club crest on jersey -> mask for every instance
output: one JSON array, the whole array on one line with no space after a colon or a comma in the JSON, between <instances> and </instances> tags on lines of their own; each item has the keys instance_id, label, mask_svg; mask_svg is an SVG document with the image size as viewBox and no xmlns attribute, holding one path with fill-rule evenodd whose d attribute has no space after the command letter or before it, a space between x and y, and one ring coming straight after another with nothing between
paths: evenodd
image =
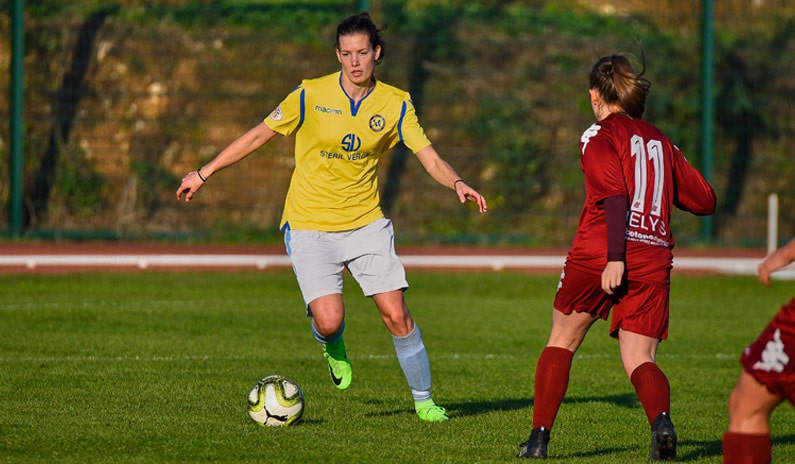
<instances>
[{"instance_id":1,"label":"club crest on jersey","mask_svg":"<svg viewBox=\"0 0 795 464\"><path fill-rule=\"evenodd\" d=\"M383 116L376 114L371 117L369 121L369 126L372 131L377 133L382 131L385 127L385 119Z\"/></svg>"},{"instance_id":2,"label":"club crest on jersey","mask_svg":"<svg viewBox=\"0 0 795 464\"><path fill-rule=\"evenodd\" d=\"M348 152L356 151L360 149L362 142L360 137L355 134L351 133L352 134L347 134L343 137L341 141L341 145L342 149Z\"/></svg>"},{"instance_id":3,"label":"club crest on jersey","mask_svg":"<svg viewBox=\"0 0 795 464\"><path fill-rule=\"evenodd\" d=\"M283 115L280 105L279 105L272 111L270 116L272 120L279 121L282 119Z\"/></svg>"}]
</instances>

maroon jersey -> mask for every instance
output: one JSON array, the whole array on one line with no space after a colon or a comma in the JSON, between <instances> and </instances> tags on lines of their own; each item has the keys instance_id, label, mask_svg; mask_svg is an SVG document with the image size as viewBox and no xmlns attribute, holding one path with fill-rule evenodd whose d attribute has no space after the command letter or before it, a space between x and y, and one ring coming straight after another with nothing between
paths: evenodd
<instances>
[{"instance_id":1,"label":"maroon jersey","mask_svg":"<svg viewBox=\"0 0 795 464\"><path fill-rule=\"evenodd\" d=\"M626 266L628 278L659 282L667 281L672 264L673 233L669 227L673 206L698 215L714 213L716 199L713 189L698 171L690 165L677 147L656 127L640 119L634 119L622 114L612 114L588 128L581 136L581 167L584 173L586 197L577 231L567 258L567 263L601 273L607 263L607 231L603 201L610 196L625 195L629 201L625 234L626 244Z\"/></svg>"}]
</instances>

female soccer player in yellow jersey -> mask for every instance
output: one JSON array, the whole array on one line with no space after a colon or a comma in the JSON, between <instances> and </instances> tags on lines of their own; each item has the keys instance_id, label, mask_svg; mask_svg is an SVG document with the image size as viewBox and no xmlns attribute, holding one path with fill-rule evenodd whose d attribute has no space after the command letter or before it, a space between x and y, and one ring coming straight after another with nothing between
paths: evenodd
<instances>
[{"instance_id":1,"label":"female soccer player in yellow jersey","mask_svg":"<svg viewBox=\"0 0 795 464\"><path fill-rule=\"evenodd\" d=\"M392 335L397 357L412 393L417 413L421 420L434 422L450 420L445 409L435 404L431 396L431 377L428 357L420 332L411 315L403 294L408 287L404 269L395 252L393 226L380 209L376 166L381 156L401 141L413 152L425 169L437 182L454 190L461 203L472 200L482 214L487 211L486 201L480 193L468 185L434 149L420 125L409 94L374 78L374 67L383 59L385 51L380 32L366 12L345 18L336 29L336 54L342 71L314 79L305 79L260 123L237 138L205 165L186 174L175 195L189 202L212 174L241 160L268 142L276 135L295 135L295 167L287 194L281 224L287 251L294 269L315 337L322 345L332 379L339 390L350 387L352 373L342 336L345 326L345 311L342 295L342 269L348 269L366 295L373 299L387 328Z\"/></svg>"}]
</instances>

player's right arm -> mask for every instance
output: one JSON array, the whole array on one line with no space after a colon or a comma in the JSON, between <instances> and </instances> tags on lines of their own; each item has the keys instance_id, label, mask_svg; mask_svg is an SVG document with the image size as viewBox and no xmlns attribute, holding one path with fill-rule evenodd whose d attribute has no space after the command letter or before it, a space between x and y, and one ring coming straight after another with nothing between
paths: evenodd
<instances>
[{"instance_id":1,"label":"player's right arm","mask_svg":"<svg viewBox=\"0 0 795 464\"><path fill-rule=\"evenodd\" d=\"M795 260L795 239L792 239L789 243L778 249L761 262L758 268L758 278L761 283L767 286L770 282L770 274L775 271L791 263Z\"/></svg>"},{"instance_id":2,"label":"player's right arm","mask_svg":"<svg viewBox=\"0 0 795 464\"><path fill-rule=\"evenodd\" d=\"M176 195L178 202L185 194L185 202L190 201L195 194L212 174L225 168L241 160L270 141L276 133L265 122L261 122L247 131L232 142L207 164L196 170L186 174L177 190Z\"/></svg>"}]
</instances>

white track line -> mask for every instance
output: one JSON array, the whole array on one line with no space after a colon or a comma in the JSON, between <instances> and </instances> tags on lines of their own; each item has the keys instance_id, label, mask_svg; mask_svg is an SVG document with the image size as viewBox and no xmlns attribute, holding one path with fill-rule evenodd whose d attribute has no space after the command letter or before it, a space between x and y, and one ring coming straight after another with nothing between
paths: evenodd
<instances>
[{"instance_id":1,"label":"white track line","mask_svg":"<svg viewBox=\"0 0 795 464\"><path fill-rule=\"evenodd\" d=\"M41 268L74 267L83 268L102 267L135 268L142 269L163 267L194 268L222 268L226 267L263 269L275 267L290 267L289 258L285 255L200 254L18 254L0 256L0 267L21 267L29 269ZM517 270L548 270L553 272L562 268L565 260L565 256L520 256L498 255L401 255L401 260L405 266L415 268ZM726 274L755 275L761 258L680 257L674 259L674 271L681 270ZM795 268L789 267L775 274L776 278L795 278Z\"/></svg>"},{"instance_id":2,"label":"white track line","mask_svg":"<svg viewBox=\"0 0 795 464\"><path fill-rule=\"evenodd\" d=\"M77 254L75 255L8 255L0 256L0 266L14 267L23 266L28 268L47 267L136 267L141 269L160 266L193 268L198 267L254 267L261 269L273 266L277 267L290 266L288 256L270 255L225 255L221 254L205 255L150 254L138 255L129 254L121 255L99 255Z\"/></svg>"}]
</instances>

